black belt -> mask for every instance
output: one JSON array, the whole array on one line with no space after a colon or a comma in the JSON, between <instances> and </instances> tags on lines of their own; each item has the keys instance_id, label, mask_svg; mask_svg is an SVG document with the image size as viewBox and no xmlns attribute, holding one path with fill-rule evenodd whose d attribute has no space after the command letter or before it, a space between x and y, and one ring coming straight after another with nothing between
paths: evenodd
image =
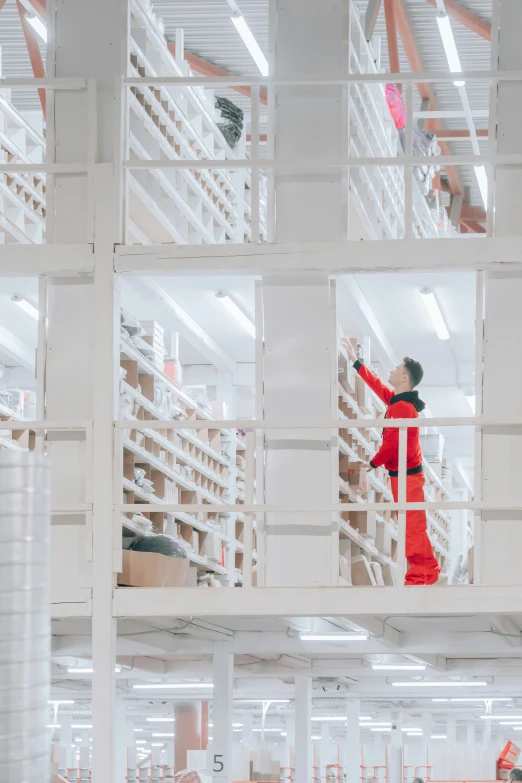
<instances>
[{"instance_id":1,"label":"black belt","mask_svg":"<svg viewBox=\"0 0 522 783\"><path fill-rule=\"evenodd\" d=\"M423 472L423 465L421 464L414 468L412 468L407 470L407 475L415 475ZM390 470L388 472L391 477L398 477L399 474L398 471Z\"/></svg>"}]
</instances>

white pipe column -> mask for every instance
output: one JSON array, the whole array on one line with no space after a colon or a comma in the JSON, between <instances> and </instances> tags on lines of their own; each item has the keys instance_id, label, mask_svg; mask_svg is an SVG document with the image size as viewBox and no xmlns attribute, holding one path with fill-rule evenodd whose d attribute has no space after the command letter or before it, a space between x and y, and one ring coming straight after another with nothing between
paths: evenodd
<instances>
[{"instance_id":1,"label":"white pipe column","mask_svg":"<svg viewBox=\"0 0 522 783\"><path fill-rule=\"evenodd\" d=\"M297 674L295 678L295 765L295 783L310 783L312 772L311 767L312 763L311 740L312 724L311 720L312 698L312 682L310 677L305 674Z\"/></svg>"},{"instance_id":2,"label":"white pipe column","mask_svg":"<svg viewBox=\"0 0 522 783\"><path fill-rule=\"evenodd\" d=\"M396 713L392 715L392 729L390 737L390 744L388 756L388 771L387 779L388 783L403 783L403 750L402 727L402 717L401 713Z\"/></svg>"},{"instance_id":3,"label":"white pipe column","mask_svg":"<svg viewBox=\"0 0 522 783\"><path fill-rule=\"evenodd\" d=\"M333 416L333 384L337 388L335 307L327 274L263 277L262 286L264 333L264 419L291 420ZM341 78L347 74L348 1L322 0L319 14L316 0L273 0L272 9L277 22L269 48L274 52L274 72L277 79L306 78ZM291 87L274 88L277 111L275 117L275 159L338 158L348 154L343 86ZM338 547L330 513L303 514L266 514L266 585L338 585ZM274 239L277 243L339 241L347 237L346 183L340 170L326 173L299 171L274 174L277 215ZM334 502L332 479L334 451L330 431L272 431L266 439L265 500L268 504L297 502L313 505Z\"/></svg>"},{"instance_id":4,"label":"white pipe column","mask_svg":"<svg viewBox=\"0 0 522 783\"><path fill-rule=\"evenodd\" d=\"M233 695L233 654L226 649L222 649L216 644L213 656L213 704L212 715L213 721L212 763L210 770L214 783L231 783L233 768L232 745Z\"/></svg>"},{"instance_id":5,"label":"white pipe column","mask_svg":"<svg viewBox=\"0 0 522 783\"><path fill-rule=\"evenodd\" d=\"M249 750L249 751L253 749L253 714L249 712L245 713L241 716L241 720L243 724L242 731L242 740L244 749Z\"/></svg>"},{"instance_id":6,"label":"white pipe column","mask_svg":"<svg viewBox=\"0 0 522 783\"><path fill-rule=\"evenodd\" d=\"M485 301L483 384L483 413L485 417L499 415L498 378L502 377L502 389L519 389L522 382L522 356L519 349L522 338L522 313L520 306L522 295L522 277L506 270L505 274L490 272L485 274ZM482 499L488 503L516 507L522 505L522 491L518 455L522 446L522 435L518 429L500 429L486 428L483 435L482 464ZM482 515L481 568L482 584L513 584L522 540L522 527L516 513L490 511ZM492 68L501 71L522 68L522 50L518 33L522 27L522 3L516 0L503 0L498 5L500 27L497 46L497 30L492 28ZM506 166L495 170L495 233L497 237L522 237L522 226L517 200L522 188L522 169ZM497 112L496 153L501 154L520 153L521 143L518 131L517 111L522 102L522 82L499 82L497 92L497 103L490 108L490 122ZM521 394L507 395L502 399L502 416L509 420L519 419L522 412Z\"/></svg>"},{"instance_id":7,"label":"white pipe column","mask_svg":"<svg viewBox=\"0 0 522 783\"><path fill-rule=\"evenodd\" d=\"M295 715L287 715L285 721L286 740L285 745L285 762L284 766L293 767L295 768L295 755L294 751L295 747ZM313 727L311 724L310 737L312 733ZM293 777L293 772L291 772L291 776Z\"/></svg>"},{"instance_id":8,"label":"white pipe column","mask_svg":"<svg viewBox=\"0 0 522 783\"><path fill-rule=\"evenodd\" d=\"M344 770L346 777L346 783L356 783L360 780L361 772L360 768L361 760L361 742L359 721L360 713L360 700L349 698L346 703L346 714L347 718L346 735L344 759Z\"/></svg>"},{"instance_id":9,"label":"white pipe column","mask_svg":"<svg viewBox=\"0 0 522 783\"><path fill-rule=\"evenodd\" d=\"M60 726L60 746L64 747L65 751L65 767L68 768L72 766L73 755L72 748L73 741L72 728L72 715L58 715L59 720L57 720Z\"/></svg>"},{"instance_id":10,"label":"white pipe column","mask_svg":"<svg viewBox=\"0 0 522 783\"><path fill-rule=\"evenodd\" d=\"M326 777L326 765L331 763L331 755L332 757L331 749L330 726L326 720L320 723L321 731L321 740L319 758L319 765L320 769L318 774L321 779Z\"/></svg>"}]
</instances>

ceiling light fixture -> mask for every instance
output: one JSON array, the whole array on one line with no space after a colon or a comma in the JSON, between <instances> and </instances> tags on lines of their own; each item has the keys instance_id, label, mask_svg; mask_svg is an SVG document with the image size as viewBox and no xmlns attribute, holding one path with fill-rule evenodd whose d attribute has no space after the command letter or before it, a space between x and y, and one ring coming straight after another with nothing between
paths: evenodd
<instances>
[{"instance_id":1,"label":"ceiling light fixture","mask_svg":"<svg viewBox=\"0 0 522 783\"><path fill-rule=\"evenodd\" d=\"M348 717L344 716L311 716L311 720L314 721L335 721L337 722L342 721L346 722Z\"/></svg>"},{"instance_id":2,"label":"ceiling light fixture","mask_svg":"<svg viewBox=\"0 0 522 783\"><path fill-rule=\"evenodd\" d=\"M489 684L484 681L410 681L408 682L393 682L392 685L396 687L485 687Z\"/></svg>"},{"instance_id":3,"label":"ceiling light fixture","mask_svg":"<svg viewBox=\"0 0 522 783\"><path fill-rule=\"evenodd\" d=\"M423 288L421 291L423 303L429 315L438 337L442 340L446 340L450 338L450 335L439 306L434 294L429 288Z\"/></svg>"},{"instance_id":4,"label":"ceiling light fixture","mask_svg":"<svg viewBox=\"0 0 522 783\"><path fill-rule=\"evenodd\" d=\"M522 720L522 715L481 715L480 718L486 720Z\"/></svg>"},{"instance_id":5,"label":"ceiling light fixture","mask_svg":"<svg viewBox=\"0 0 522 783\"><path fill-rule=\"evenodd\" d=\"M213 683L149 683L147 684L140 684L132 686L135 689L155 689L159 690L184 689L214 688Z\"/></svg>"},{"instance_id":6,"label":"ceiling light fixture","mask_svg":"<svg viewBox=\"0 0 522 783\"><path fill-rule=\"evenodd\" d=\"M39 317L39 312L37 308L24 297L18 294L16 294L11 297L11 301L19 306L25 313L29 315L37 321Z\"/></svg>"},{"instance_id":7,"label":"ceiling light fixture","mask_svg":"<svg viewBox=\"0 0 522 783\"><path fill-rule=\"evenodd\" d=\"M164 745L164 743L162 742L152 742L151 745L153 747L163 747Z\"/></svg>"},{"instance_id":8,"label":"ceiling light fixture","mask_svg":"<svg viewBox=\"0 0 522 783\"><path fill-rule=\"evenodd\" d=\"M227 0L229 6L232 12L231 20L249 52L260 72L264 76L268 76L269 72L269 67L268 62L254 36L245 20L237 3L236 0Z\"/></svg>"},{"instance_id":9,"label":"ceiling light fixture","mask_svg":"<svg viewBox=\"0 0 522 783\"><path fill-rule=\"evenodd\" d=\"M509 702L513 700L512 698L495 698L475 697L475 698L472 697L468 698L451 698L450 701L453 702L479 702L483 701L484 702L488 701L495 702Z\"/></svg>"},{"instance_id":10,"label":"ceiling light fixture","mask_svg":"<svg viewBox=\"0 0 522 783\"><path fill-rule=\"evenodd\" d=\"M234 702L241 703L259 703L263 704L269 701L271 704L278 703L290 703L291 699L235 699Z\"/></svg>"},{"instance_id":11,"label":"ceiling light fixture","mask_svg":"<svg viewBox=\"0 0 522 783\"><path fill-rule=\"evenodd\" d=\"M499 725L513 726L518 726L522 725L520 720L516 721L509 720L511 721L501 721L500 720Z\"/></svg>"},{"instance_id":12,"label":"ceiling light fixture","mask_svg":"<svg viewBox=\"0 0 522 783\"><path fill-rule=\"evenodd\" d=\"M172 716L170 717L152 717L146 718L146 722L152 722L150 723L157 722L174 722L174 717Z\"/></svg>"},{"instance_id":13,"label":"ceiling light fixture","mask_svg":"<svg viewBox=\"0 0 522 783\"><path fill-rule=\"evenodd\" d=\"M229 295L222 291L218 291L215 295L217 299L240 326L254 339L256 335L255 325L253 323L238 305L231 299Z\"/></svg>"},{"instance_id":14,"label":"ceiling light fixture","mask_svg":"<svg viewBox=\"0 0 522 783\"><path fill-rule=\"evenodd\" d=\"M343 633L321 634L308 633L306 634L301 634L300 639L304 641L331 641L335 642L340 641L368 641L368 634L352 633Z\"/></svg>"},{"instance_id":15,"label":"ceiling light fixture","mask_svg":"<svg viewBox=\"0 0 522 783\"><path fill-rule=\"evenodd\" d=\"M431 735L431 739L447 739L447 735L441 734L437 735Z\"/></svg>"},{"instance_id":16,"label":"ceiling light fixture","mask_svg":"<svg viewBox=\"0 0 522 783\"><path fill-rule=\"evenodd\" d=\"M372 664L372 669L380 671L423 671L427 668L425 664Z\"/></svg>"},{"instance_id":17,"label":"ceiling light fixture","mask_svg":"<svg viewBox=\"0 0 522 783\"><path fill-rule=\"evenodd\" d=\"M50 705L66 705L72 704L76 703L72 700L49 700L47 703Z\"/></svg>"},{"instance_id":18,"label":"ceiling light fixture","mask_svg":"<svg viewBox=\"0 0 522 783\"><path fill-rule=\"evenodd\" d=\"M176 735L173 733L152 733L152 737L167 737L172 738Z\"/></svg>"},{"instance_id":19,"label":"ceiling light fixture","mask_svg":"<svg viewBox=\"0 0 522 783\"><path fill-rule=\"evenodd\" d=\"M418 732L406 732L407 737L408 736L421 737L423 736L422 731Z\"/></svg>"},{"instance_id":20,"label":"ceiling light fixture","mask_svg":"<svg viewBox=\"0 0 522 783\"><path fill-rule=\"evenodd\" d=\"M279 733L283 731L285 727L278 728L274 728L271 727L267 728L253 728L252 731L255 732L279 732Z\"/></svg>"},{"instance_id":21,"label":"ceiling light fixture","mask_svg":"<svg viewBox=\"0 0 522 783\"><path fill-rule=\"evenodd\" d=\"M92 728L92 724L72 724L71 727L73 729L90 729Z\"/></svg>"},{"instance_id":22,"label":"ceiling light fixture","mask_svg":"<svg viewBox=\"0 0 522 783\"><path fill-rule=\"evenodd\" d=\"M450 20L446 12L438 14L436 18L444 49L449 68L452 73L462 73L462 69L458 52L452 30ZM454 81L455 87L463 87L466 82L462 80Z\"/></svg>"},{"instance_id":23,"label":"ceiling light fixture","mask_svg":"<svg viewBox=\"0 0 522 783\"><path fill-rule=\"evenodd\" d=\"M27 14L26 13L25 18L28 24L29 24L45 43L47 43L47 29L45 25L37 15Z\"/></svg>"}]
</instances>

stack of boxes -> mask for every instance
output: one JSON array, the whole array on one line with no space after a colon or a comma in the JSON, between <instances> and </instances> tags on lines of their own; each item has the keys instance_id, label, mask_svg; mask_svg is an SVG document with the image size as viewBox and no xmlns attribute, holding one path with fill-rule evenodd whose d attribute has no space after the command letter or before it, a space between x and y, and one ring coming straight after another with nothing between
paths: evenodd
<instances>
[{"instance_id":1,"label":"stack of boxes","mask_svg":"<svg viewBox=\"0 0 522 783\"><path fill-rule=\"evenodd\" d=\"M143 341L150 345L153 351L152 361L155 366L162 371L164 370L164 359L165 355L164 340L164 331L162 326L155 321L144 320L140 323L146 333L142 336Z\"/></svg>"}]
</instances>

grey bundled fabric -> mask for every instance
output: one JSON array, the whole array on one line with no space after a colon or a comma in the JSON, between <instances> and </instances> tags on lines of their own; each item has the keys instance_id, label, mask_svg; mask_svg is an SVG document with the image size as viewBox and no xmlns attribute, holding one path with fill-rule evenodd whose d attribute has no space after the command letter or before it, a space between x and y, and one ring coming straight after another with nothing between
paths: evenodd
<instances>
[{"instance_id":1,"label":"grey bundled fabric","mask_svg":"<svg viewBox=\"0 0 522 783\"><path fill-rule=\"evenodd\" d=\"M218 126L230 147L235 148L242 135L243 125L243 111L232 102L226 98L215 96L215 106L220 111L223 122L218 122Z\"/></svg>"},{"instance_id":2,"label":"grey bundled fabric","mask_svg":"<svg viewBox=\"0 0 522 783\"><path fill-rule=\"evenodd\" d=\"M130 550L145 552L153 552L176 558L186 558L186 554L183 548L171 537L163 534L136 538L129 546Z\"/></svg>"}]
</instances>

